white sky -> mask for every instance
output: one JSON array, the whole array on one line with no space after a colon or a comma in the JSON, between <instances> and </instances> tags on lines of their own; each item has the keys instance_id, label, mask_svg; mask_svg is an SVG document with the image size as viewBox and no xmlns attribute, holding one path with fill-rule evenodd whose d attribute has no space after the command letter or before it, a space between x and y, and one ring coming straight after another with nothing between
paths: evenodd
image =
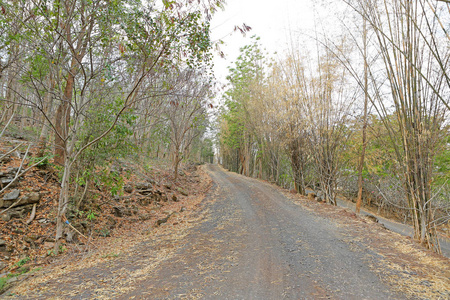
<instances>
[{"instance_id":1,"label":"white sky","mask_svg":"<svg viewBox=\"0 0 450 300\"><path fill-rule=\"evenodd\" d=\"M269 53L280 52L287 48L290 30L296 31L301 30L307 30L314 27L314 13L313 6L316 1L312 0L227 0L227 4L224 11L217 12L213 17L211 24L212 33L211 33L213 41L221 39L226 43L220 47L226 56L225 60L216 54L214 60L214 69L217 79L222 83L226 83L225 78L228 73L227 66L233 66L238 54L240 48L250 43L250 37L255 34L261 38L260 42L266 49ZM242 22L253 28L244 38L239 32L234 32L230 35L236 25L242 26Z\"/></svg>"}]
</instances>

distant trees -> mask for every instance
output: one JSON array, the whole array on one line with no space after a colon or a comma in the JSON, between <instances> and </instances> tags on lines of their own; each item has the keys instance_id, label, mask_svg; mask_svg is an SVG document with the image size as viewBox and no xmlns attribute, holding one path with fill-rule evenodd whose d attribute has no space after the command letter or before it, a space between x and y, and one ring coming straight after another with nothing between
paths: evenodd
<instances>
[{"instance_id":1,"label":"distant trees","mask_svg":"<svg viewBox=\"0 0 450 300\"><path fill-rule=\"evenodd\" d=\"M174 177L177 178L179 165L182 159L188 157L194 139L204 132L199 127L203 127L206 117L207 102L211 97L211 83L208 78L205 78L195 71L190 69L185 69L177 76L176 80L180 82L181 89L174 95L167 99L167 104L164 110L164 114L170 127L170 137L171 145L170 152L171 158L174 168Z\"/></svg>"},{"instance_id":2,"label":"distant trees","mask_svg":"<svg viewBox=\"0 0 450 300\"><path fill-rule=\"evenodd\" d=\"M435 224L449 221L448 182L450 178L438 170L448 169L448 149L449 91L448 68L450 49L450 40L444 20L448 18L448 2L424 0L413 1L345 0L356 14L354 26L347 23L343 26L345 30L339 40L315 36L316 51L311 55L307 47L291 47L283 57L271 65L268 58L255 58L260 46L253 44L243 48L235 68L230 69L229 88L225 97L225 107L221 117L220 148L223 163L226 167L246 175L265 178L304 194L308 189L318 191L328 203L336 204L337 192L359 199L357 209L362 201L378 206L379 211L385 208L397 211L414 226L416 239L425 245L439 251ZM261 163L258 168L253 167L259 159Z\"/></svg>"},{"instance_id":3,"label":"distant trees","mask_svg":"<svg viewBox=\"0 0 450 300\"><path fill-rule=\"evenodd\" d=\"M236 68L230 69L230 88L226 95L226 108L222 115L221 147L225 166L248 176L260 176L279 183L287 184L292 183L298 192L305 194L307 183L307 164L315 171L310 173L309 183L315 188L316 183L327 202L335 204L335 197L341 157L340 152L349 134L345 126L349 109L354 100L354 94L346 86L346 72L328 52L320 57L320 64L293 50L285 59L273 64L270 72L264 71L270 67L265 65L261 50L256 42L242 49L242 55L237 59ZM258 158L260 163L259 170L256 166ZM263 168L263 160L268 162ZM315 63L317 68L311 68Z\"/></svg>"}]
</instances>

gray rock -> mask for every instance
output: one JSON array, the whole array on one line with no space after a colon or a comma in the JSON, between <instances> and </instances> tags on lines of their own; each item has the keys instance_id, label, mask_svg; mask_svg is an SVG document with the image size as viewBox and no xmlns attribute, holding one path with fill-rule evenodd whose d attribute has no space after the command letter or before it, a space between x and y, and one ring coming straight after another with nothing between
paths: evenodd
<instances>
[{"instance_id":1,"label":"gray rock","mask_svg":"<svg viewBox=\"0 0 450 300\"><path fill-rule=\"evenodd\" d=\"M7 169L7 173L8 173L14 176L16 175L19 169L18 167L12 167Z\"/></svg>"},{"instance_id":2,"label":"gray rock","mask_svg":"<svg viewBox=\"0 0 450 300\"><path fill-rule=\"evenodd\" d=\"M6 246L6 241L2 239L0 239L0 247L5 246Z\"/></svg>"},{"instance_id":3,"label":"gray rock","mask_svg":"<svg viewBox=\"0 0 450 300\"><path fill-rule=\"evenodd\" d=\"M18 204L19 205L24 205L38 203L41 197L40 193L36 192L31 192L33 193L30 193L21 198L21 199Z\"/></svg>"},{"instance_id":4,"label":"gray rock","mask_svg":"<svg viewBox=\"0 0 450 300\"><path fill-rule=\"evenodd\" d=\"M8 211L0 216L3 221L9 221L14 218L24 218L29 211L31 211L32 207L32 205L24 205L26 206L21 206L13 208Z\"/></svg>"},{"instance_id":5,"label":"gray rock","mask_svg":"<svg viewBox=\"0 0 450 300\"><path fill-rule=\"evenodd\" d=\"M8 177L4 177L2 178L1 179L1 183L4 187L11 183L13 179ZM18 186L18 182L17 180L8 187L12 188L16 187Z\"/></svg>"},{"instance_id":6,"label":"gray rock","mask_svg":"<svg viewBox=\"0 0 450 300\"><path fill-rule=\"evenodd\" d=\"M113 209L112 213L117 217L130 216L133 214L132 210L128 208L118 207L120 206L114 206Z\"/></svg>"},{"instance_id":7,"label":"gray rock","mask_svg":"<svg viewBox=\"0 0 450 300\"><path fill-rule=\"evenodd\" d=\"M151 202L151 198L145 197L143 198L141 198L138 200L140 205L145 206L149 205Z\"/></svg>"},{"instance_id":8,"label":"gray rock","mask_svg":"<svg viewBox=\"0 0 450 300\"><path fill-rule=\"evenodd\" d=\"M138 190L138 193L145 196L145 195L149 195L153 194L153 190L151 189L141 189L143 190Z\"/></svg>"},{"instance_id":9,"label":"gray rock","mask_svg":"<svg viewBox=\"0 0 450 300\"><path fill-rule=\"evenodd\" d=\"M323 193L322 192L318 192L316 196L316 200L319 202L323 201Z\"/></svg>"},{"instance_id":10,"label":"gray rock","mask_svg":"<svg viewBox=\"0 0 450 300\"><path fill-rule=\"evenodd\" d=\"M19 280L18 279L16 276L14 277L9 278L6 282L8 284L10 284Z\"/></svg>"},{"instance_id":11,"label":"gray rock","mask_svg":"<svg viewBox=\"0 0 450 300\"><path fill-rule=\"evenodd\" d=\"M5 156L1 161L1 162L6 163L10 162L12 160L10 156Z\"/></svg>"},{"instance_id":12,"label":"gray rock","mask_svg":"<svg viewBox=\"0 0 450 300\"><path fill-rule=\"evenodd\" d=\"M0 270L4 269L7 265L7 264L1 261L0 262Z\"/></svg>"},{"instance_id":13,"label":"gray rock","mask_svg":"<svg viewBox=\"0 0 450 300\"><path fill-rule=\"evenodd\" d=\"M14 190L9 193L5 195L4 194L3 200L6 201L10 201L18 199L20 194L20 190L14 189L16 190Z\"/></svg>"},{"instance_id":14,"label":"gray rock","mask_svg":"<svg viewBox=\"0 0 450 300\"><path fill-rule=\"evenodd\" d=\"M123 188L126 193L132 193L133 191L133 187L130 185L128 184L123 186L125 187Z\"/></svg>"},{"instance_id":15,"label":"gray rock","mask_svg":"<svg viewBox=\"0 0 450 300\"><path fill-rule=\"evenodd\" d=\"M151 183L145 182L140 182L142 183L137 183L135 184L135 188L138 190L145 190L152 189L153 187Z\"/></svg>"},{"instance_id":16,"label":"gray rock","mask_svg":"<svg viewBox=\"0 0 450 300\"><path fill-rule=\"evenodd\" d=\"M157 220L156 224L158 225L156 226L161 226L159 225L166 223L170 217L170 215L167 216L167 217Z\"/></svg>"}]
</instances>

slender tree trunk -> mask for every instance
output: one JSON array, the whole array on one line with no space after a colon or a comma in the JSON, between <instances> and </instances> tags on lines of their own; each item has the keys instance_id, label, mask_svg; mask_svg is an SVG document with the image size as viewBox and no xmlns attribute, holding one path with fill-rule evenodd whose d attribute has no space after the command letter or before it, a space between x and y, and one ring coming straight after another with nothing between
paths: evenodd
<instances>
[{"instance_id":1,"label":"slender tree trunk","mask_svg":"<svg viewBox=\"0 0 450 300\"><path fill-rule=\"evenodd\" d=\"M64 98L59 105L56 113L55 128L57 132L55 135L55 155L54 162L60 165L64 165L66 142L68 135L68 130L70 119L70 103L72 99L73 94L74 82L74 73L75 71L73 67L70 73L69 72L65 89L64 94Z\"/></svg>"},{"instance_id":2,"label":"slender tree trunk","mask_svg":"<svg viewBox=\"0 0 450 300\"><path fill-rule=\"evenodd\" d=\"M65 214L67 209L69 196L69 182L71 170L71 165L68 159L65 156L64 163L64 171L61 186L60 194L58 204L58 214L56 228L55 245L54 250L56 255L59 251L59 248L61 244L61 240L63 237L64 224L66 220Z\"/></svg>"},{"instance_id":3,"label":"slender tree trunk","mask_svg":"<svg viewBox=\"0 0 450 300\"><path fill-rule=\"evenodd\" d=\"M46 118L43 118L43 122L41 131L38 144L38 148L37 157L43 157L44 155L45 150L48 136L49 128L49 124ZM47 93L46 98L47 108L45 112L45 113L48 117L50 119L53 114L53 96L52 94L55 87L55 82L50 74L49 79L49 85L50 89Z\"/></svg>"},{"instance_id":4,"label":"slender tree trunk","mask_svg":"<svg viewBox=\"0 0 450 300\"><path fill-rule=\"evenodd\" d=\"M363 115L362 138L362 146L358 168L358 192L355 211L359 215L362 203L363 181L363 172L365 156L366 147L367 143L366 136L367 127L368 93L368 76L367 53L367 35L366 20L364 17L363 22L363 40L364 46L363 44L364 60L364 111Z\"/></svg>"}]
</instances>

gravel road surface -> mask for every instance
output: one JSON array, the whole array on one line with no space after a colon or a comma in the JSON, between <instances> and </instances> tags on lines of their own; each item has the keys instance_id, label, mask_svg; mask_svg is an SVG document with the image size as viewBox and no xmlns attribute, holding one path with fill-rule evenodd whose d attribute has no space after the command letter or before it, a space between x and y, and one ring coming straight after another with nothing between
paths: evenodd
<instances>
[{"instance_id":1,"label":"gravel road surface","mask_svg":"<svg viewBox=\"0 0 450 300\"><path fill-rule=\"evenodd\" d=\"M203 297L207 299L402 299L403 297L392 292L369 267L372 257L367 253L352 250L333 222L317 216L295 204L273 187L262 182L224 171L219 166L209 165L208 169L214 183L213 191L210 197L215 197L215 201L210 208L211 216L196 229L188 238L184 247L170 260L160 266L151 280L138 282L141 287L123 296L122 299L146 294L158 299L188 298Z\"/></svg>"},{"instance_id":2,"label":"gravel road surface","mask_svg":"<svg viewBox=\"0 0 450 300\"><path fill-rule=\"evenodd\" d=\"M408 238L386 230L378 223L358 217L348 209L335 207L290 194L270 184L226 171L215 165L207 165L206 169L214 184L203 201L199 200L197 208L192 210L192 216L186 212L174 214L167 222L159 226L149 224L139 236L133 237L134 243L121 248L116 245L110 245L105 252L93 253L79 261L67 261L44 269L31 278L9 291L8 299L234 299L448 299L450 295L450 265L448 259L426 250L415 244Z\"/></svg>"}]
</instances>

